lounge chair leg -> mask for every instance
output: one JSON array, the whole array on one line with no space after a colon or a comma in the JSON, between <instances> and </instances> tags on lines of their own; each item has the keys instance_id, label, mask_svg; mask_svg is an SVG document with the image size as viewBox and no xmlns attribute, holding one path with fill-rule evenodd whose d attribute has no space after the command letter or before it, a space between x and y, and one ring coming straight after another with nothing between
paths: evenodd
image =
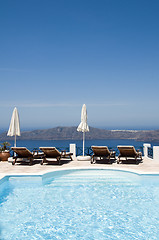
<instances>
[{"instance_id":1,"label":"lounge chair leg","mask_svg":"<svg viewBox=\"0 0 159 240\"><path fill-rule=\"evenodd\" d=\"M43 165L44 162L48 162L46 161L46 157L44 156L40 164Z\"/></svg>"},{"instance_id":2,"label":"lounge chair leg","mask_svg":"<svg viewBox=\"0 0 159 240\"><path fill-rule=\"evenodd\" d=\"M91 159L91 164L95 164L95 159L93 155Z\"/></svg>"},{"instance_id":3,"label":"lounge chair leg","mask_svg":"<svg viewBox=\"0 0 159 240\"><path fill-rule=\"evenodd\" d=\"M29 166L31 166L33 162L32 158L31 160L30 158Z\"/></svg>"},{"instance_id":4,"label":"lounge chair leg","mask_svg":"<svg viewBox=\"0 0 159 240\"><path fill-rule=\"evenodd\" d=\"M59 165L61 165L60 157L57 157L58 166Z\"/></svg>"},{"instance_id":5,"label":"lounge chair leg","mask_svg":"<svg viewBox=\"0 0 159 240\"><path fill-rule=\"evenodd\" d=\"M96 162L95 157L93 157L93 164L97 163Z\"/></svg>"},{"instance_id":6,"label":"lounge chair leg","mask_svg":"<svg viewBox=\"0 0 159 240\"><path fill-rule=\"evenodd\" d=\"M15 165L17 158L15 156L13 163L12 161L12 165Z\"/></svg>"},{"instance_id":7,"label":"lounge chair leg","mask_svg":"<svg viewBox=\"0 0 159 240\"><path fill-rule=\"evenodd\" d=\"M60 159L56 160L58 161L58 165L61 165L61 163Z\"/></svg>"},{"instance_id":8,"label":"lounge chair leg","mask_svg":"<svg viewBox=\"0 0 159 240\"><path fill-rule=\"evenodd\" d=\"M141 162L143 160L142 157L142 153L140 156Z\"/></svg>"},{"instance_id":9,"label":"lounge chair leg","mask_svg":"<svg viewBox=\"0 0 159 240\"><path fill-rule=\"evenodd\" d=\"M15 159L12 163L12 165L15 165L16 160Z\"/></svg>"}]
</instances>

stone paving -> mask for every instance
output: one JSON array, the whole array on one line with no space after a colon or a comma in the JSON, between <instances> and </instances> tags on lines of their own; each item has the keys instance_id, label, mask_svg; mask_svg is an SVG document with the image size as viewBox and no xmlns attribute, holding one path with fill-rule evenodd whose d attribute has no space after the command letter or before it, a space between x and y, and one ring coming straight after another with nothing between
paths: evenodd
<instances>
[{"instance_id":1,"label":"stone paving","mask_svg":"<svg viewBox=\"0 0 159 240\"><path fill-rule=\"evenodd\" d=\"M51 164L45 164L41 165L37 163L31 166L18 163L16 165L12 165L12 163L8 162L0 162L0 179L8 175L41 175L50 172L58 170L73 169L112 169L129 171L134 172L141 174L159 174L159 160L157 161L144 157L143 161L138 164L126 163L117 164L116 162L109 164L103 163L102 165L101 163L91 164L90 161L76 161L78 160L70 161L63 161L61 165Z\"/></svg>"}]
</instances>

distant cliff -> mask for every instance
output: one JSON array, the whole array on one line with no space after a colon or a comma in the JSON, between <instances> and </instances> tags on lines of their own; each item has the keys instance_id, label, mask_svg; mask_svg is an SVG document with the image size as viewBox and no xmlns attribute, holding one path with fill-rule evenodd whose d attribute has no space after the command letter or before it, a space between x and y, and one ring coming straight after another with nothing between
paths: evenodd
<instances>
[{"instance_id":1,"label":"distant cliff","mask_svg":"<svg viewBox=\"0 0 159 240\"><path fill-rule=\"evenodd\" d=\"M150 130L144 131L138 130L140 131L124 130L107 130L96 128L90 127L90 131L86 133L86 139L132 139L140 141L159 141L159 130ZM25 131L21 132L21 136L17 138L19 139L24 140L81 140L82 138L82 134L81 132L77 132L77 127L56 127L49 129L41 130ZM4 132L0 134L0 141L6 140L8 141L14 138L12 137L8 137L6 132Z\"/></svg>"}]
</instances>

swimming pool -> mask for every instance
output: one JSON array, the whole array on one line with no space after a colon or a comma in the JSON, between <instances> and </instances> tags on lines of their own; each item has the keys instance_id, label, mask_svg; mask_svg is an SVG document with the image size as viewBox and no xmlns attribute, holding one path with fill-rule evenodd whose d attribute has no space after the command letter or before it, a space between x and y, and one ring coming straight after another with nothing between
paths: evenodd
<instances>
[{"instance_id":1,"label":"swimming pool","mask_svg":"<svg viewBox=\"0 0 159 240\"><path fill-rule=\"evenodd\" d=\"M11 176L1 180L0 191L0 240L13 240L17 239L24 240L30 240L35 239L39 240L56 239L70 240L83 239L89 240L100 239L123 239L158 239L159 231L159 175L139 175L127 172L114 170L101 170L96 169L92 170L73 170L59 171L39 176Z\"/></svg>"}]
</instances>

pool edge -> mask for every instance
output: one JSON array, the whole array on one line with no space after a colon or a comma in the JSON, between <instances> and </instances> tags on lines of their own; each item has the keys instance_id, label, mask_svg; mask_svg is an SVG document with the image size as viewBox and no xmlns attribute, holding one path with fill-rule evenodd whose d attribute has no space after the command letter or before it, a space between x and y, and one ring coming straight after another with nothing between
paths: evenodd
<instances>
[{"instance_id":1,"label":"pool edge","mask_svg":"<svg viewBox=\"0 0 159 240\"><path fill-rule=\"evenodd\" d=\"M115 169L117 168L100 167L102 166L98 167L97 166L95 167L68 167L70 168L66 167L61 169L54 169L46 171L43 171L39 173L34 173L36 172L30 173L24 173L6 174L0 175L0 185L2 181L3 182L4 179L8 179L10 177L25 177L23 176L32 177L43 177L48 174L55 172L74 170L107 170L116 171L132 173L138 175L150 175L154 176L159 175L159 172L147 172L137 171L133 169L132 170L125 168L121 168Z\"/></svg>"}]
</instances>

